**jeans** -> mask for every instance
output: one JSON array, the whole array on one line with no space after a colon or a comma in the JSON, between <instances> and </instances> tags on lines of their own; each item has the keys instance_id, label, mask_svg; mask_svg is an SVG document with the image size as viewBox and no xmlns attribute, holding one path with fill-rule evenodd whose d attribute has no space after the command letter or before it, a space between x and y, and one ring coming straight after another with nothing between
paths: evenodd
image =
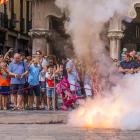
<instances>
[{"instance_id":1,"label":"jeans","mask_svg":"<svg viewBox=\"0 0 140 140\"><path fill-rule=\"evenodd\" d=\"M33 90L35 93L36 97L40 97L40 86L39 85L37 86L31 88L30 87L28 91L29 93L29 97L33 97Z\"/></svg>"},{"instance_id":2,"label":"jeans","mask_svg":"<svg viewBox=\"0 0 140 140\"><path fill-rule=\"evenodd\" d=\"M50 88L48 86L46 91L48 91L46 93L47 97L51 97L54 98L54 88Z\"/></svg>"},{"instance_id":3,"label":"jeans","mask_svg":"<svg viewBox=\"0 0 140 140\"><path fill-rule=\"evenodd\" d=\"M22 89L24 88L24 84L11 84L11 89L12 91ZM24 94L24 90L20 90L22 91L18 91L18 95L23 95ZM17 92L12 92L13 95L17 94Z\"/></svg>"}]
</instances>

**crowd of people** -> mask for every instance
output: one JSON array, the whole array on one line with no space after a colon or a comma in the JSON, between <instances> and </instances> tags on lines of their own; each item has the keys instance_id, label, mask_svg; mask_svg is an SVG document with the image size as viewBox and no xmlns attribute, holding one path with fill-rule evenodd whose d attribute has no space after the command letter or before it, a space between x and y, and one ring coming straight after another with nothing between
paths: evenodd
<instances>
[{"instance_id":1,"label":"crowd of people","mask_svg":"<svg viewBox=\"0 0 140 140\"><path fill-rule=\"evenodd\" d=\"M58 109L58 96L55 90L57 84L58 84L59 80L65 76L68 80L70 84L70 90L75 93L76 97L77 96L85 95L82 97L88 97L90 98L99 93L104 87L99 83L101 82L97 64L94 61L94 66L90 67L88 65L84 68L80 66L75 58L67 59L63 59L61 64L57 64L56 58L54 55L44 56L41 51L36 51L36 54L34 58L30 56L26 57L22 52L21 54L17 53L14 54L14 58L10 58L9 55L13 51L12 47L4 56L0 54L0 109L6 109L10 108L11 96L13 97L14 107L10 109L13 111L16 110L22 111L20 110L26 109L31 110L36 109L38 110L43 109L50 110L54 110L54 108ZM125 47L122 55L122 59L123 60L119 61L115 59L112 67L116 69L110 69L110 79L116 79L112 76L118 72L124 74L128 73L132 74L138 72L140 68L140 56L138 57L135 51L128 53ZM110 84L114 85L113 81L110 80ZM66 94L65 99L69 98ZM34 105L35 102L35 107Z\"/></svg>"},{"instance_id":2,"label":"crowd of people","mask_svg":"<svg viewBox=\"0 0 140 140\"><path fill-rule=\"evenodd\" d=\"M119 61L116 59L114 59L114 61L115 67L119 68L119 72L123 74L127 74L128 73L133 74L138 72L140 68L140 56L138 56L137 57L136 52L134 49L133 51L128 53L126 47L125 49L124 47L123 52L121 55L122 59L121 57L121 61Z\"/></svg>"},{"instance_id":3,"label":"crowd of people","mask_svg":"<svg viewBox=\"0 0 140 140\"><path fill-rule=\"evenodd\" d=\"M10 58L9 55L13 51L12 47L5 55L6 56L0 55L0 105L0 109L8 109L10 106L11 96L13 97L14 107L11 109L12 111L17 110L22 111L20 110L26 109L31 110L36 109L38 110L43 109L50 110L54 110L54 108L58 109L58 96L56 92L53 91L55 91L55 87L58 83L60 78L61 80L64 76L68 78L69 82L80 86L79 82L77 81L81 82L79 77L76 69L77 69L76 61L72 62L74 60L62 60L62 62L59 66L56 61L56 57L54 55L44 56L43 56L41 51L36 51L36 55L33 59L29 56L27 57L26 58L24 54L14 53L14 58ZM81 93L81 88L75 88L75 86L70 86L71 90L75 92L77 96L81 96L82 92ZM54 97L54 93L56 93L55 98ZM33 105L35 101L35 106L33 106ZM55 85L54 82L54 77L55 79ZM11 91L13 92L8 92ZM7 93L2 93L5 92Z\"/></svg>"}]
</instances>

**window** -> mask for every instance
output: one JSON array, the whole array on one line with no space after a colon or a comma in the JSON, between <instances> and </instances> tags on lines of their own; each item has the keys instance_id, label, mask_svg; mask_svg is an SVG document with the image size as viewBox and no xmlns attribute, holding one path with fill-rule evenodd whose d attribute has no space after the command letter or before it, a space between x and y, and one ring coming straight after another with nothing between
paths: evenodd
<instances>
[{"instance_id":1,"label":"window","mask_svg":"<svg viewBox=\"0 0 140 140\"><path fill-rule=\"evenodd\" d=\"M14 0L9 0L9 11L14 13Z\"/></svg>"},{"instance_id":2,"label":"window","mask_svg":"<svg viewBox=\"0 0 140 140\"><path fill-rule=\"evenodd\" d=\"M20 17L23 18L23 0L20 0Z\"/></svg>"}]
</instances>

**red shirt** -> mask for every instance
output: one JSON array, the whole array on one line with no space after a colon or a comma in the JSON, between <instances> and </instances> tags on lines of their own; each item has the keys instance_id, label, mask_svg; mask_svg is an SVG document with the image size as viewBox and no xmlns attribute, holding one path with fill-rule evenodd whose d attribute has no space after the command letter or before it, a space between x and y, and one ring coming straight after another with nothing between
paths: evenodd
<instances>
[{"instance_id":1,"label":"red shirt","mask_svg":"<svg viewBox=\"0 0 140 140\"><path fill-rule=\"evenodd\" d=\"M48 81L47 79L48 87L53 88L54 87L54 83L53 79L49 79Z\"/></svg>"}]
</instances>

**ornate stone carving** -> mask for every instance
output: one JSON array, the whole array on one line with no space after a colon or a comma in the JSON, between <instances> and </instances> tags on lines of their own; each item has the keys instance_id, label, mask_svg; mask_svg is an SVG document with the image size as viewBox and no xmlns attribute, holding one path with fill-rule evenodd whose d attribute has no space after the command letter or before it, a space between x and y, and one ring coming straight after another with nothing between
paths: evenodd
<instances>
[{"instance_id":1,"label":"ornate stone carving","mask_svg":"<svg viewBox=\"0 0 140 140\"><path fill-rule=\"evenodd\" d=\"M29 33L28 31L28 35L32 37L30 38L38 38L43 37L47 39L47 38L52 40L52 32L49 30L48 29L44 29L40 28L41 29L31 29Z\"/></svg>"},{"instance_id":2,"label":"ornate stone carving","mask_svg":"<svg viewBox=\"0 0 140 140\"><path fill-rule=\"evenodd\" d=\"M59 17L63 17L64 13L61 12L61 8L60 10L57 6L53 6L55 7L52 7L51 13L52 12L54 16Z\"/></svg>"},{"instance_id":3,"label":"ornate stone carving","mask_svg":"<svg viewBox=\"0 0 140 140\"><path fill-rule=\"evenodd\" d=\"M130 17L132 17L132 19L135 15L135 13L134 12L130 12Z\"/></svg>"},{"instance_id":4,"label":"ornate stone carving","mask_svg":"<svg viewBox=\"0 0 140 140\"><path fill-rule=\"evenodd\" d=\"M125 36L122 31L116 32L118 31L114 32L116 31L111 32L111 30L108 34L108 36L110 40L115 40L113 39L118 40L119 40L123 38Z\"/></svg>"},{"instance_id":5,"label":"ornate stone carving","mask_svg":"<svg viewBox=\"0 0 140 140\"><path fill-rule=\"evenodd\" d=\"M63 16L63 14L60 9L56 8L54 8L53 11L55 15L59 16Z\"/></svg>"}]
</instances>

